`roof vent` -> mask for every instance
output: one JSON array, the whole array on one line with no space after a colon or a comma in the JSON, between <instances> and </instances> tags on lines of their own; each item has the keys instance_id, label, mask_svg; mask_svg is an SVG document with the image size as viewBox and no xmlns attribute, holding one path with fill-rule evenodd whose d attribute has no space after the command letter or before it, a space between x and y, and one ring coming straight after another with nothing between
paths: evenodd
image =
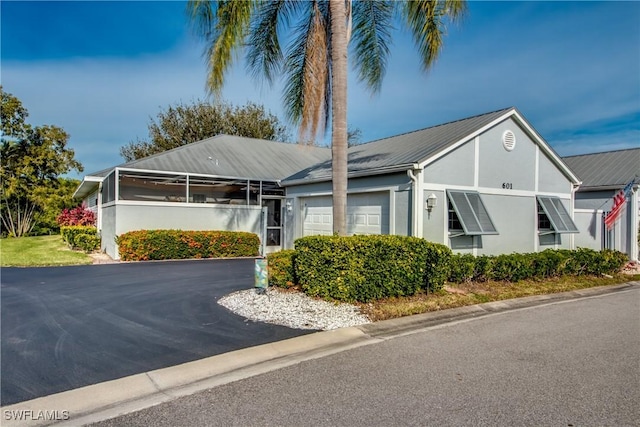
<instances>
[{"instance_id":1,"label":"roof vent","mask_svg":"<svg viewBox=\"0 0 640 427\"><path fill-rule=\"evenodd\" d=\"M510 130L507 130L503 133L502 138L503 145L506 151L511 151L515 148L516 142L515 134Z\"/></svg>"}]
</instances>

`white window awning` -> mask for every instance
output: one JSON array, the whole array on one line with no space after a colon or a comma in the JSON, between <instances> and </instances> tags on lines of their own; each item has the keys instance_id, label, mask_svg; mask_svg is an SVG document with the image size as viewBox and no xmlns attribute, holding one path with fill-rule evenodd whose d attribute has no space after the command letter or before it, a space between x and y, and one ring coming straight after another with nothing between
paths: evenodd
<instances>
[{"instance_id":1,"label":"white window awning","mask_svg":"<svg viewBox=\"0 0 640 427\"><path fill-rule=\"evenodd\" d=\"M466 235L492 235L499 234L492 221L486 208L483 203L479 193L474 191L447 190L447 195L460 222Z\"/></svg>"},{"instance_id":2,"label":"white window awning","mask_svg":"<svg viewBox=\"0 0 640 427\"><path fill-rule=\"evenodd\" d=\"M547 216L555 233L579 233L578 229L571 217L558 197L546 196L537 196L537 200L540 205Z\"/></svg>"}]
</instances>

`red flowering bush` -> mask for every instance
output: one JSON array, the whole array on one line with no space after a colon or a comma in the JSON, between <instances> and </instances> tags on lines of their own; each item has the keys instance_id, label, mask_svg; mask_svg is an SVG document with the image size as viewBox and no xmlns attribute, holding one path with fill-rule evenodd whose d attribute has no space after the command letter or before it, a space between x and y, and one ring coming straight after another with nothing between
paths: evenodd
<instances>
[{"instance_id":1,"label":"red flowering bush","mask_svg":"<svg viewBox=\"0 0 640 427\"><path fill-rule=\"evenodd\" d=\"M91 226L95 225L96 221L96 217L95 213L91 210L86 208L84 204L71 209L65 209L58 215L57 219L57 223L61 226Z\"/></svg>"}]
</instances>

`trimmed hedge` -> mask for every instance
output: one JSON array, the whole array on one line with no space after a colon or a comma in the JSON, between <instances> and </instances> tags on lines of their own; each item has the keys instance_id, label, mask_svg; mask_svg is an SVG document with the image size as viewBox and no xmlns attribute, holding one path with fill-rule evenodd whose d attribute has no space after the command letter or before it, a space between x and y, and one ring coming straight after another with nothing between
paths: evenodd
<instances>
[{"instance_id":1,"label":"trimmed hedge","mask_svg":"<svg viewBox=\"0 0 640 427\"><path fill-rule=\"evenodd\" d=\"M312 296L343 301L357 301L364 302L387 297L411 295L423 289L440 289L448 276L448 265L451 252L446 246L432 243L420 238L388 235L342 237L338 236L311 236L301 238L295 241L296 248L294 268L295 275L304 292Z\"/></svg>"},{"instance_id":2,"label":"trimmed hedge","mask_svg":"<svg viewBox=\"0 0 640 427\"><path fill-rule=\"evenodd\" d=\"M272 253L267 255L268 271L269 285L278 287L287 288L294 286L297 284L294 268L294 259L296 251L294 250L283 250L278 252Z\"/></svg>"},{"instance_id":3,"label":"trimmed hedge","mask_svg":"<svg viewBox=\"0 0 640 427\"><path fill-rule=\"evenodd\" d=\"M116 241L121 259L125 261L159 260L172 259L213 258L255 256L259 254L260 241L256 234L245 232L217 231L152 230L140 230L126 233L116 237Z\"/></svg>"},{"instance_id":4,"label":"trimmed hedge","mask_svg":"<svg viewBox=\"0 0 640 427\"><path fill-rule=\"evenodd\" d=\"M549 249L538 253L516 254L474 257L468 254L458 254L451 257L450 269L448 281L456 283L471 281L485 281L490 280L515 282L527 279L543 279L565 275L596 275L617 273L627 261L627 255L618 251L608 250L597 251L584 248L580 248L576 250L555 250Z\"/></svg>"},{"instance_id":5,"label":"trimmed hedge","mask_svg":"<svg viewBox=\"0 0 640 427\"><path fill-rule=\"evenodd\" d=\"M63 240L73 249L79 249L87 252L91 252L99 249L101 240L97 233L96 227L92 226L63 226L59 228Z\"/></svg>"}]
</instances>

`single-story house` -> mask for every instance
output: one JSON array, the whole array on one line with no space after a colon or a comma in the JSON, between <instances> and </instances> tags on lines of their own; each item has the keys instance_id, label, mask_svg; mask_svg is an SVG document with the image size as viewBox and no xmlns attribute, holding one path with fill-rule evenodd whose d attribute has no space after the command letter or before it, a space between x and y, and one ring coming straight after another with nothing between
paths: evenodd
<instances>
[{"instance_id":1,"label":"single-story house","mask_svg":"<svg viewBox=\"0 0 640 427\"><path fill-rule=\"evenodd\" d=\"M352 234L390 234L419 236L451 247L454 251L478 255L538 251L548 248L574 248L580 231L574 220L574 198L580 184L578 176L553 150L516 108L512 107L351 147L348 156L348 232ZM86 176L75 195L97 210L103 250L114 258L118 257L114 237L131 230L166 228L243 230L260 234L266 252L292 247L295 239L307 235L332 233L331 149L220 135L208 139Z\"/></svg>"},{"instance_id":2,"label":"single-story house","mask_svg":"<svg viewBox=\"0 0 640 427\"><path fill-rule=\"evenodd\" d=\"M638 238L640 219L639 189L640 185L640 148L631 149L564 157L565 162L583 181L575 195L574 219L581 232L576 237L576 246L590 248L598 250L606 248L618 250L627 254L631 260L638 260ZM614 195L622 190L628 183L633 183L630 194L617 222L608 230L604 224L604 217L612 208Z\"/></svg>"},{"instance_id":3,"label":"single-story house","mask_svg":"<svg viewBox=\"0 0 640 427\"><path fill-rule=\"evenodd\" d=\"M115 259L119 258L115 237L130 231L148 229L220 230L253 232L261 236L266 250L275 250L281 246L283 220L282 215L285 190L279 184L280 180L300 170L331 158L330 149L224 135L214 137L141 159L132 161L85 176L73 197L82 198L86 205L97 213L97 226L102 238L101 249Z\"/></svg>"}]
</instances>

